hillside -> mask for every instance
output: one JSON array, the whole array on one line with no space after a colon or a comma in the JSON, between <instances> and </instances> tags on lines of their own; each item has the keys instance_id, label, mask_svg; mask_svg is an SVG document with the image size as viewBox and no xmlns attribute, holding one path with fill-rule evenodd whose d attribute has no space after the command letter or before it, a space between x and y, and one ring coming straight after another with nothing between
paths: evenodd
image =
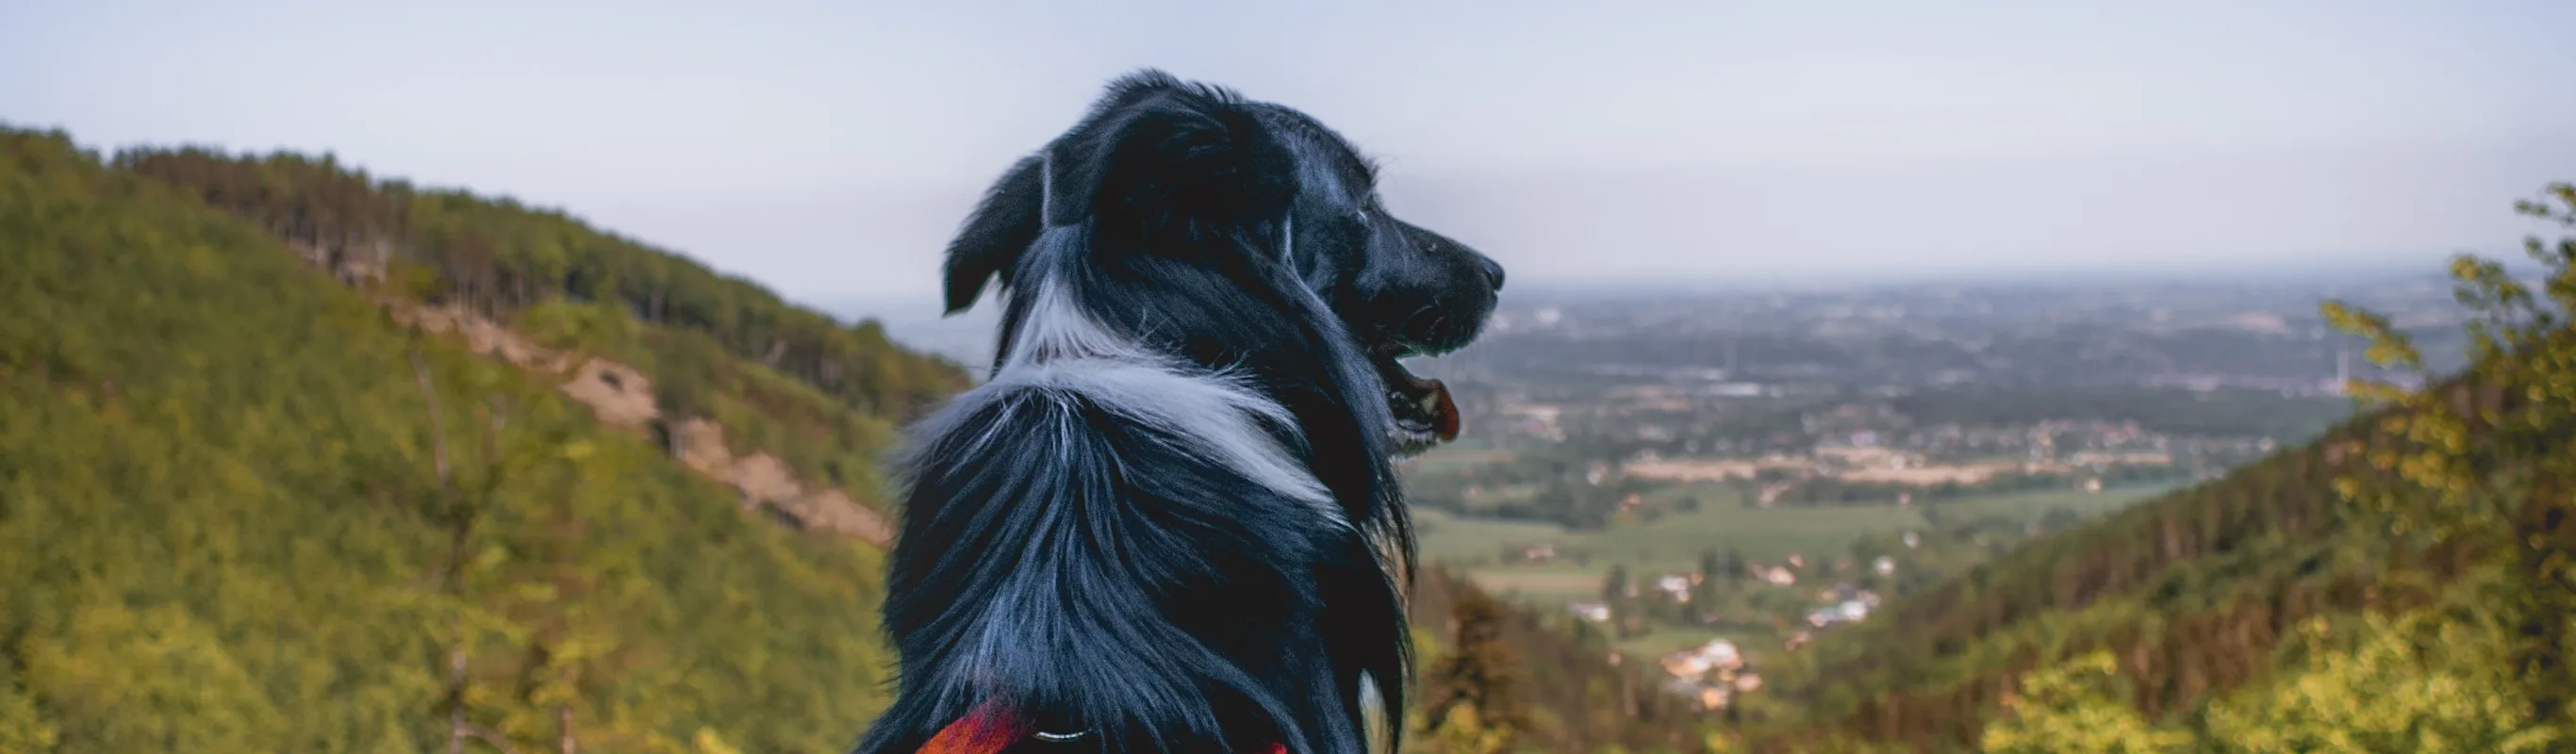
<instances>
[{"instance_id":1,"label":"hillside","mask_svg":"<svg viewBox=\"0 0 2576 754\"><path fill-rule=\"evenodd\" d=\"M1513 728L1510 751L1600 752L1691 752L1703 750L1708 722L1688 701L1665 693L1649 665L1616 666L1604 661L1615 653L1607 636L1561 614L1515 607L1477 587L1469 577L1443 570L1424 571L1413 593L1412 616L1423 646L1417 658L1421 689L1408 750L1446 754L1491 754L1482 747L1460 745L1461 731L1437 729L1449 721L1449 706L1476 707L1477 730L1500 724ZM1456 655L1480 633L1489 644L1463 668Z\"/></svg>"},{"instance_id":2,"label":"hillside","mask_svg":"<svg viewBox=\"0 0 2576 754\"><path fill-rule=\"evenodd\" d=\"M598 751L840 751L883 703L889 657L874 632L880 554L850 539L789 529L740 511L741 496L674 463L651 436L604 430L589 408L538 376L444 338L409 335L378 305L299 260L260 226L206 207L197 196L103 164L59 134L0 132L0 306L0 562L0 751L431 751L445 748L451 729L551 749L565 734Z\"/></svg>"},{"instance_id":3,"label":"hillside","mask_svg":"<svg viewBox=\"0 0 2576 754\"><path fill-rule=\"evenodd\" d=\"M694 264L515 203L374 181L329 159L141 150L103 161L58 133L0 130L0 330L0 594L0 752L433 751L504 743L520 751L840 751L884 703L891 658L874 629L884 529L878 458L899 423L966 381L954 364L894 348L872 324L844 327ZM1554 750L1696 751L1702 724L1606 662L1603 642L1487 600L1502 636L1521 742ZM1474 588L1429 573L1415 607L1431 662L1457 637L1454 605ZM1412 751L1467 753L1438 737L1460 731L1422 721Z\"/></svg>"},{"instance_id":4,"label":"hillside","mask_svg":"<svg viewBox=\"0 0 2576 754\"><path fill-rule=\"evenodd\" d=\"M2572 501L2558 481L2568 471L2576 344L2565 315L2576 311L2576 239L2534 240L2530 250L2552 266L2543 285L2509 281L2494 267L2469 258L2455 266L2465 301L2480 315L2469 369L2417 394L2376 386L2369 393L2397 402L2225 477L2166 495L2074 532L2046 537L1883 609L1868 622L1827 635L1772 676L1776 683L1744 732L1758 750L2220 750L2541 751L2568 719L2566 651ZM2377 338L2373 358L2420 367L2423 360L2378 317L2329 306L2347 327ZM2576 229L2576 191L2561 187L2555 212L2526 202L2524 211Z\"/></svg>"},{"instance_id":5,"label":"hillside","mask_svg":"<svg viewBox=\"0 0 2576 754\"><path fill-rule=\"evenodd\" d=\"M254 222L305 259L385 298L435 307L425 318L473 329L505 328L539 346L574 350L650 377L653 416L635 419L677 449L689 436L712 437L690 420L714 421L729 455L771 454L805 486L832 486L871 508L884 500L878 463L897 426L968 383L956 363L900 349L875 321L846 325L811 310L791 305L755 283L715 272L694 260L596 229L562 212L455 190L422 189L402 180L378 180L329 156L227 154L203 148L137 148L114 155L112 167L183 188L209 204Z\"/></svg>"}]
</instances>

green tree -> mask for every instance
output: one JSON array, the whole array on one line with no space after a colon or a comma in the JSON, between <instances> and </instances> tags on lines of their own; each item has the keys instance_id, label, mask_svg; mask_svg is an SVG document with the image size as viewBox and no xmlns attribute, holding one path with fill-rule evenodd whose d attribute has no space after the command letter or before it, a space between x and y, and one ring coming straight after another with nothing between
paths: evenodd
<instances>
[{"instance_id":1,"label":"green tree","mask_svg":"<svg viewBox=\"0 0 2576 754\"><path fill-rule=\"evenodd\" d=\"M2457 753L2548 751L2549 730L2524 726L2526 708L2509 673L2510 630L2481 616L2427 611L2401 619L2368 616L2344 639L2355 647L2316 652L2271 683L2218 700L2204 713L2206 738L2215 751L2267 754L2323 751ZM2319 618L2301 626L2302 639L2311 645L2330 642L2328 623Z\"/></svg>"},{"instance_id":2,"label":"green tree","mask_svg":"<svg viewBox=\"0 0 2576 754\"><path fill-rule=\"evenodd\" d=\"M38 754L53 751L58 735L55 729L36 709L32 700L5 675L0 675L0 753L13 754Z\"/></svg>"},{"instance_id":3,"label":"green tree","mask_svg":"<svg viewBox=\"0 0 2576 754\"><path fill-rule=\"evenodd\" d=\"M1981 750L1990 754L2137 754L2177 751L2191 742L2190 733L2156 728L2118 696L2121 684L2115 659L2107 652L2092 652L2034 673L2023 679L2021 700L1984 730Z\"/></svg>"},{"instance_id":4,"label":"green tree","mask_svg":"<svg viewBox=\"0 0 2576 754\"><path fill-rule=\"evenodd\" d=\"M1433 663L1427 675L1429 693L1423 704L1428 719L1441 721L1441 726L1461 725L1450 733L1480 742L1497 736L1503 749L1527 726L1520 697L1523 661L1504 635L1508 609L1498 600L1475 590L1460 594L1452 606L1453 636L1446 651Z\"/></svg>"},{"instance_id":5,"label":"green tree","mask_svg":"<svg viewBox=\"0 0 2576 754\"><path fill-rule=\"evenodd\" d=\"M2403 530L2424 531L2438 537L2504 542L2515 560L2516 670L2536 725L2565 729L2576 694L2576 671L2568 663L2570 624L2576 614L2576 482L2576 400L2576 234L2550 242L2533 235L2524 247L2544 272L2536 284L2514 277L2503 264L2466 253L2455 258L2451 268L2459 299L2470 312L2468 368L2453 378L2428 374L2413 341L2384 315L2329 301L2323 311L2338 326L2371 339L2367 356L2379 364L2413 371L2426 386L2412 391L2384 383L2356 383L2356 393L2392 405L2381 427L2393 441L2351 450L2366 454L2372 466L2433 494L2431 505L2362 474L2339 481L2345 494L2380 504ZM2576 184L2551 185L2540 200L2517 202L2517 212L2576 232Z\"/></svg>"},{"instance_id":6,"label":"green tree","mask_svg":"<svg viewBox=\"0 0 2576 754\"><path fill-rule=\"evenodd\" d=\"M1440 754L1500 754L1510 750L1513 732L1510 728L1489 723L1482 718L1473 704L1457 704L1447 708L1438 725L1428 732Z\"/></svg>"}]
</instances>

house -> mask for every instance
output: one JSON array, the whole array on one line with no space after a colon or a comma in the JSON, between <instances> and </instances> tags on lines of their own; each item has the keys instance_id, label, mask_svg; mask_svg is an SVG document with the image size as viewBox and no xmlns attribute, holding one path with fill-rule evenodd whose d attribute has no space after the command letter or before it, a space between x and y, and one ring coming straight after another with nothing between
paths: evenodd
<instances>
[{"instance_id":1,"label":"house","mask_svg":"<svg viewBox=\"0 0 2576 754\"><path fill-rule=\"evenodd\" d=\"M1745 658L1738 647L1730 641L1722 638L1712 640L1701 646L1674 652L1660 658L1661 665L1673 676L1698 679L1712 671L1718 671L1722 676L1743 668L1745 664Z\"/></svg>"},{"instance_id":2,"label":"house","mask_svg":"<svg viewBox=\"0 0 2576 754\"><path fill-rule=\"evenodd\" d=\"M1526 546L1523 550L1523 560L1530 563L1545 563L1553 561L1558 555L1552 544L1535 544Z\"/></svg>"},{"instance_id":3,"label":"house","mask_svg":"<svg viewBox=\"0 0 2576 754\"><path fill-rule=\"evenodd\" d=\"M1611 617L1610 607L1606 603L1595 601L1572 601L1567 604L1569 612L1584 620L1597 623L1607 623Z\"/></svg>"},{"instance_id":4,"label":"house","mask_svg":"<svg viewBox=\"0 0 2576 754\"><path fill-rule=\"evenodd\" d=\"M1779 586L1793 586L1796 582L1796 576L1789 569L1778 566L1767 566L1757 569L1761 579L1768 583Z\"/></svg>"},{"instance_id":5,"label":"house","mask_svg":"<svg viewBox=\"0 0 2576 754\"><path fill-rule=\"evenodd\" d=\"M1815 610L1807 616L1806 620L1812 627L1821 628L1842 623L1855 622L1866 618L1871 608L1868 604L1858 599L1853 599Z\"/></svg>"},{"instance_id":6,"label":"house","mask_svg":"<svg viewBox=\"0 0 2576 754\"><path fill-rule=\"evenodd\" d=\"M1896 570L1896 564L1892 557L1881 555L1874 560L1872 566L1873 571L1882 576L1892 576Z\"/></svg>"},{"instance_id":7,"label":"house","mask_svg":"<svg viewBox=\"0 0 2576 754\"><path fill-rule=\"evenodd\" d=\"M1687 576L1676 574L1669 574L1658 577L1656 588L1672 596L1677 601L1688 602L1691 581Z\"/></svg>"},{"instance_id":8,"label":"house","mask_svg":"<svg viewBox=\"0 0 2576 754\"><path fill-rule=\"evenodd\" d=\"M1709 641L1697 651L1700 656L1708 659L1711 667L1719 669L1733 669L1742 667L1744 659L1738 647L1728 640L1720 638Z\"/></svg>"}]
</instances>

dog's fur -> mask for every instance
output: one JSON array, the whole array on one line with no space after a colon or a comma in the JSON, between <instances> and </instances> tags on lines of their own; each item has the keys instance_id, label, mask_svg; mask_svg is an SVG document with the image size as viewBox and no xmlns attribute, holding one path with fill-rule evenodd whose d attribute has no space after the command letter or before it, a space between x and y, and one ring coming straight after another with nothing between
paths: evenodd
<instances>
[{"instance_id":1,"label":"dog's fur","mask_svg":"<svg viewBox=\"0 0 2576 754\"><path fill-rule=\"evenodd\" d=\"M1373 734L1392 744L1398 725L1370 732L1370 717L1401 721L1410 647L1400 584L1410 577L1414 547L1391 463L1433 442L1397 357L1454 350L1472 340L1494 305L1503 269L1467 247L1387 215L1374 194L1375 170L1346 140L1300 112L1148 70L1118 79L1078 125L1003 175L948 249L946 297L951 314L971 307L996 275L1007 302L993 376L912 428L901 531L892 555L884 620L902 659L897 698L856 749L864 754L911 754L945 726L986 707L1043 730L1083 735L1071 744L1027 738L1010 750L1235 753L1280 745L1297 754L1362 754Z\"/></svg>"}]
</instances>

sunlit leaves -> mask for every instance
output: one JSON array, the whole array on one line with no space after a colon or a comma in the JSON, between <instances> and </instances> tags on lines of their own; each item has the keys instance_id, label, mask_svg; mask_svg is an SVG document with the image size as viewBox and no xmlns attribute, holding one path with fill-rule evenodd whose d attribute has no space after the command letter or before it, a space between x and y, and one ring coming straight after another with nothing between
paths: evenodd
<instances>
[{"instance_id":1,"label":"sunlit leaves","mask_svg":"<svg viewBox=\"0 0 2576 754\"><path fill-rule=\"evenodd\" d=\"M1985 730L1981 750L1990 754L2140 754L2175 751L2192 740L2188 733L2158 728L2145 720L2137 710L2121 699L2117 662L2109 652L2091 652L2029 675L2022 681L2021 699Z\"/></svg>"},{"instance_id":2,"label":"sunlit leaves","mask_svg":"<svg viewBox=\"0 0 2576 754\"><path fill-rule=\"evenodd\" d=\"M732 492L678 468L644 440L604 431L548 382L434 339L423 344L458 483L444 496L431 471L428 408L408 364L412 344L364 299L316 274L265 234L175 191L115 175L50 139L0 130L0 727L0 751L429 752L446 748L449 650L467 654L467 721L485 728L524 718L519 751L551 750L557 706L568 699L586 751L676 752L842 750L883 705L888 654L875 634L877 552L788 530L740 512ZM440 588L452 561L459 588Z\"/></svg>"}]
</instances>

